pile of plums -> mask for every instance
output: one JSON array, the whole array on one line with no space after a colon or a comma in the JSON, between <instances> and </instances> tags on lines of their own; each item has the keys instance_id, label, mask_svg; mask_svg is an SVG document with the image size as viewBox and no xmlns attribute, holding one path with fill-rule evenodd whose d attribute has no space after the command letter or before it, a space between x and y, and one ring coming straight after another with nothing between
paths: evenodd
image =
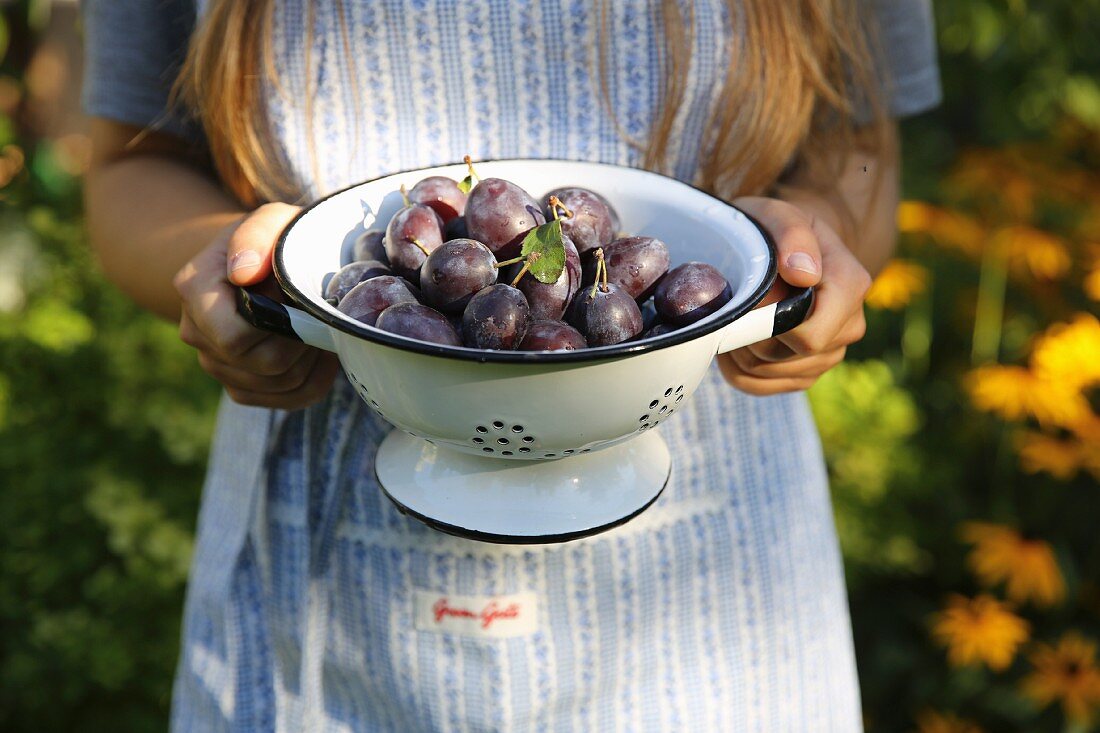
<instances>
[{"instance_id":1,"label":"pile of plums","mask_svg":"<svg viewBox=\"0 0 1100 733\"><path fill-rule=\"evenodd\" d=\"M731 286L715 267L693 261L671 269L667 245L652 237L622 235L617 213L600 194L580 187L559 188L546 194L540 203L516 184L497 178L478 179L471 164L469 177L461 182L439 176L426 177L405 193L406 206L391 219L385 230L368 230L355 244L353 261L333 275L327 285L325 297L346 315L386 331L429 342L484 349L534 351L574 350L635 340L667 333L711 314L731 299ZM556 280L545 282L532 274L540 253L524 255L526 238L537 228L559 233L565 261ZM561 229L541 226L559 220Z\"/></svg>"}]
</instances>

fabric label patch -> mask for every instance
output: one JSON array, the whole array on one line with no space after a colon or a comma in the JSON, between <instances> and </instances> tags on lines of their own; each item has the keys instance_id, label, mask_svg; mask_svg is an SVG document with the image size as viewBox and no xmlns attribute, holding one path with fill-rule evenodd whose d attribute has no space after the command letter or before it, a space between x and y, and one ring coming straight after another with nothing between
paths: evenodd
<instances>
[{"instance_id":1,"label":"fabric label patch","mask_svg":"<svg viewBox=\"0 0 1100 733\"><path fill-rule=\"evenodd\" d=\"M533 592L524 592L508 595L451 595L416 589L414 599L415 628L419 630L454 633L481 638L508 638L530 634L537 630L537 595Z\"/></svg>"}]
</instances>

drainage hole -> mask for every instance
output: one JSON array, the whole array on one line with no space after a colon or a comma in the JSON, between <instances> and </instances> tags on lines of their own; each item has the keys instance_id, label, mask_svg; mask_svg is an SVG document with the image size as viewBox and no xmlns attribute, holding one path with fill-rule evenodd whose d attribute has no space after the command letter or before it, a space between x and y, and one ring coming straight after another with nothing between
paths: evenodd
<instances>
[{"instance_id":1,"label":"drainage hole","mask_svg":"<svg viewBox=\"0 0 1100 733\"><path fill-rule=\"evenodd\" d=\"M649 414L645 414L639 418L639 422L645 422L649 420L650 416Z\"/></svg>"},{"instance_id":2,"label":"drainage hole","mask_svg":"<svg viewBox=\"0 0 1100 733\"><path fill-rule=\"evenodd\" d=\"M493 422L492 425L495 429L501 429L505 426L503 422L498 420Z\"/></svg>"},{"instance_id":3,"label":"drainage hole","mask_svg":"<svg viewBox=\"0 0 1100 733\"><path fill-rule=\"evenodd\" d=\"M684 387L683 385L679 385L676 389L677 394L678 393L680 393L683 391Z\"/></svg>"},{"instance_id":4,"label":"drainage hole","mask_svg":"<svg viewBox=\"0 0 1100 733\"><path fill-rule=\"evenodd\" d=\"M670 396L673 392L673 390L671 387L665 390L664 396L666 397Z\"/></svg>"},{"instance_id":5,"label":"drainage hole","mask_svg":"<svg viewBox=\"0 0 1100 733\"><path fill-rule=\"evenodd\" d=\"M570 455L576 452L572 449L568 449L564 451L563 450L563 455Z\"/></svg>"},{"instance_id":6,"label":"drainage hole","mask_svg":"<svg viewBox=\"0 0 1100 733\"><path fill-rule=\"evenodd\" d=\"M684 395L682 394L681 394L677 396L675 401L678 403L682 401L684 399Z\"/></svg>"},{"instance_id":7,"label":"drainage hole","mask_svg":"<svg viewBox=\"0 0 1100 733\"><path fill-rule=\"evenodd\" d=\"M556 454L552 453L547 453L543 456L546 458L554 458Z\"/></svg>"},{"instance_id":8,"label":"drainage hole","mask_svg":"<svg viewBox=\"0 0 1100 733\"><path fill-rule=\"evenodd\" d=\"M526 436L521 440L526 443L530 443L534 442L535 438L531 436Z\"/></svg>"},{"instance_id":9,"label":"drainage hole","mask_svg":"<svg viewBox=\"0 0 1100 733\"><path fill-rule=\"evenodd\" d=\"M531 449L527 447L520 447L519 450L520 453L528 453L532 450Z\"/></svg>"},{"instance_id":10,"label":"drainage hole","mask_svg":"<svg viewBox=\"0 0 1100 733\"><path fill-rule=\"evenodd\" d=\"M494 451L493 447L486 446L481 449L485 452L489 453L493 453Z\"/></svg>"},{"instance_id":11,"label":"drainage hole","mask_svg":"<svg viewBox=\"0 0 1100 733\"><path fill-rule=\"evenodd\" d=\"M475 444L482 444L485 442L483 438L477 437L475 437L472 439Z\"/></svg>"},{"instance_id":12,"label":"drainage hole","mask_svg":"<svg viewBox=\"0 0 1100 733\"><path fill-rule=\"evenodd\" d=\"M663 415L667 414L667 413L669 409L667 406L662 406L659 412L659 414Z\"/></svg>"},{"instance_id":13,"label":"drainage hole","mask_svg":"<svg viewBox=\"0 0 1100 733\"><path fill-rule=\"evenodd\" d=\"M655 399L649 404L650 409L652 409L656 408L659 403L659 401Z\"/></svg>"},{"instance_id":14,"label":"drainage hole","mask_svg":"<svg viewBox=\"0 0 1100 733\"><path fill-rule=\"evenodd\" d=\"M488 432L487 428L480 425L476 427L476 431L483 434Z\"/></svg>"},{"instance_id":15,"label":"drainage hole","mask_svg":"<svg viewBox=\"0 0 1100 733\"><path fill-rule=\"evenodd\" d=\"M501 445L508 445L510 441L506 438L498 438L496 442Z\"/></svg>"},{"instance_id":16,"label":"drainage hole","mask_svg":"<svg viewBox=\"0 0 1100 733\"><path fill-rule=\"evenodd\" d=\"M501 452L501 455L508 456L512 456L513 452L509 450L505 450Z\"/></svg>"},{"instance_id":17,"label":"drainage hole","mask_svg":"<svg viewBox=\"0 0 1100 733\"><path fill-rule=\"evenodd\" d=\"M517 433L522 433L524 429L523 426L519 425L513 425L511 428L512 432Z\"/></svg>"}]
</instances>

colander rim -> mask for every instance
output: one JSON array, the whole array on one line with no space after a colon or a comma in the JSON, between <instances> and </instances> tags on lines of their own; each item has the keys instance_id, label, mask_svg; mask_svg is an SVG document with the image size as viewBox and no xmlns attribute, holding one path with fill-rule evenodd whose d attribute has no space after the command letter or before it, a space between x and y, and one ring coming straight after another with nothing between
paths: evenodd
<instances>
[{"instance_id":1,"label":"colander rim","mask_svg":"<svg viewBox=\"0 0 1100 733\"><path fill-rule=\"evenodd\" d=\"M672 177L644 169L592 161L557 158L501 158L481 160L478 164L499 163L548 162L581 163L615 169L644 172L696 190L721 205L738 211L758 230L767 245L768 259L764 277L759 286L740 303L724 305L717 318L706 319L655 338L570 351L500 351L451 346L416 340L336 317L318 305L294 283L286 267L284 252L289 235L299 220L328 200L358 187L390 177L461 164L460 161L398 171L357 182L319 198L307 205L284 227L277 240L273 256L273 270L277 283L293 304L330 328L373 342L420 354L481 363L543 364L592 362L637 355L678 345L715 332L749 312L765 297L775 282L778 272L778 253L774 238L758 220L740 208L718 198L699 187Z\"/></svg>"}]
</instances>

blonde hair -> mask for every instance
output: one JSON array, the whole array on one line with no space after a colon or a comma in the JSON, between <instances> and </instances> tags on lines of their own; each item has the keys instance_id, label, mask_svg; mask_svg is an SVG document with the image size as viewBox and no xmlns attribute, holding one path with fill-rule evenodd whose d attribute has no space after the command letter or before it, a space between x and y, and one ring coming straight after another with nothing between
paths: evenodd
<instances>
[{"instance_id":1,"label":"blonde hair","mask_svg":"<svg viewBox=\"0 0 1100 733\"><path fill-rule=\"evenodd\" d=\"M873 30L863 25L854 0L726 0L733 29L728 33L730 61L703 147L696 184L724 199L768 192L787 173L797 170L801 179L827 193L847 156L860 146L874 152L885 148L889 141L872 54ZM270 40L275 0L212 0L193 36L177 84L177 95L201 121L215 167L226 187L246 205L296 197L285 161L275 155L261 94L265 77L278 87ZM660 14L665 36L663 99L647 140L642 143L645 168L666 172L670 165L666 153L685 94L693 41L694 15L690 4L685 12L679 0L661 0ZM601 33L607 34L608 0L600 0ZM606 54L601 51L599 62L602 80L608 75ZM858 120L864 134L855 136ZM857 114L856 105L862 105L863 118Z\"/></svg>"}]
</instances>

